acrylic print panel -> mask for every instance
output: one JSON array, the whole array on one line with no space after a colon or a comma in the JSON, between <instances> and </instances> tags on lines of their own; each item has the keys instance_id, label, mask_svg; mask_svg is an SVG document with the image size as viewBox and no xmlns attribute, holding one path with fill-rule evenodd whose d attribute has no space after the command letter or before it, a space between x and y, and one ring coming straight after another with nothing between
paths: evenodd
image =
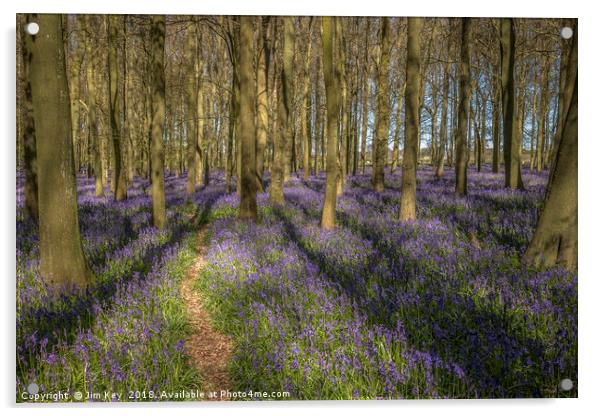
<instances>
[{"instance_id":1,"label":"acrylic print panel","mask_svg":"<svg viewBox=\"0 0 602 416\"><path fill-rule=\"evenodd\" d=\"M17 15L17 20L17 243L16 402L47 402L493 398L577 397L577 19L102 15Z\"/></svg>"}]
</instances>

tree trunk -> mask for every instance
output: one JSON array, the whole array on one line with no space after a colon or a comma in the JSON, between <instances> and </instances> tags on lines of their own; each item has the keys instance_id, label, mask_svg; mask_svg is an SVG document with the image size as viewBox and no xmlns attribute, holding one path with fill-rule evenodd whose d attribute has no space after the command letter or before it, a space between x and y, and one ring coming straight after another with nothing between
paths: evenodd
<instances>
[{"instance_id":1,"label":"tree trunk","mask_svg":"<svg viewBox=\"0 0 602 416\"><path fill-rule=\"evenodd\" d=\"M326 187L322 211L321 224L322 229L329 230L335 228L335 222L337 177L338 173L337 166L337 150L338 136L337 121L340 109L339 96L339 78L340 74L335 68L333 62L333 39L335 34L333 18L325 16L322 19L323 63L324 82L326 90L327 112L327 134ZM337 44L336 47L342 46Z\"/></svg>"},{"instance_id":2,"label":"tree trunk","mask_svg":"<svg viewBox=\"0 0 602 416\"><path fill-rule=\"evenodd\" d=\"M25 212L27 216L37 222L39 217L38 190L38 182L36 140L36 132L34 118L34 110L32 100L32 81L31 77L32 45L31 35L24 32L21 35L21 47L24 77L24 96L23 105L25 109L22 120L23 125L21 130L23 147L25 178L24 194L25 198ZM21 26L16 30L22 30Z\"/></svg>"},{"instance_id":3,"label":"tree trunk","mask_svg":"<svg viewBox=\"0 0 602 416\"><path fill-rule=\"evenodd\" d=\"M502 18L501 23L500 43L501 49L501 72L503 111L504 168L505 174L505 186L514 189L523 189L520 167L520 151L522 134L519 141L518 132L516 125L518 116L515 106L515 92L514 71L515 49L515 36L514 23L513 19L507 18Z\"/></svg>"},{"instance_id":4,"label":"tree trunk","mask_svg":"<svg viewBox=\"0 0 602 416\"><path fill-rule=\"evenodd\" d=\"M537 171L541 172L544 167L544 141L545 127L547 123L547 117L548 107L547 103L548 95L548 80L550 63L547 58L543 70L543 75L541 79L540 93L539 114L537 133L536 152L535 159L536 163L535 163Z\"/></svg>"},{"instance_id":5,"label":"tree trunk","mask_svg":"<svg viewBox=\"0 0 602 416\"><path fill-rule=\"evenodd\" d=\"M284 183L288 182L292 168L294 153L294 129L293 116L294 94L293 82L294 76L295 29L294 24L294 17L290 16L282 17L284 29L283 56L282 79L282 99L284 103L285 117L283 144L284 148L283 181Z\"/></svg>"},{"instance_id":6,"label":"tree trunk","mask_svg":"<svg viewBox=\"0 0 602 416\"><path fill-rule=\"evenodd\" d=\"M412 221L416 219L416 173L417 157L416 148L418 144L420 101L421 58L420 51L420 39L423 23L422 18L408 17L407 40L406 87L405 98L406 106L404 130L405 134L402 167L401 190L399 221Z\"/></svg>"},{"instance_id":7,"label":"tree trunk","mask_svg":"<svg viewBox=\"0 0 602 416\"><path fill-rule=\"evenodd\" d=\"M391 42L390 33L390 23L388 17L381 17L380 42L380 58L378 66L377 91L377 122L375 144L375 162L373 180L373 189L377 192L384 192L384 169L386 161L388 148L389 116L389 69Z\"/></svg>"},{"instance_id":8,"label":"tree trunk","mask_svg":"<svg viewBox=\"0 0 602 416\"><path fill-rule=\"evenodd\" d=\"M110 120L111 134L113 146L113 164L112 181L114 189L114 197L116 201L121 201L127 197L125 170L122 167L121 142L122 137L121 108L121 103L119 91L120 80L118 60L118 22L119 16L109 16L109 76L110 98Z\"/></svg>"},{"instance_id":9,"label":"tree trunk","mask_svg":"<svg viewBox=\"0 0 602 416\"><path fill-rule=\"evenodd\" d=\"M444 174L444 163L448 138L448 112L449 90L449 82L450 84L449 76L451 67L451 63L449 61L445 66L443 78L444 85L443 90L442 111L441 115L440 138L435 176L437 178L441 178Z\"/></svg>"},{"instance_id":10,"label":"tree trunk","mask_svg":"<svg viewBox=\"0 0 602 416\"><path fill-rule=\"evenodd\" d=\"M269 18L263 16L259 25L260 31L261 46L258 57L257 66L257 117L256 134L257 138L256 149L256 162L257 190L264 192L263 178L264 168L264 155L267 143L268 131L268 72L269 68L270 52L267 34Z\"/></svg>"},{"instance_id":11,"label":"tree trunk","mask_svg":"<svg viewBox=\"0 0 602 416\"><path fill-rule=\"evenodd\" d=\"M310 165L311 157L311 100L309 91L310 83L310 71L309 71L312 58L312 26L313 18L310 16L308 27L308 42L304 64L303 77L303 94L301 100L302 105L301 114L301 125L304 147L304 155L303 162L304 178L305 182L309 179L311 167Z\"/></svg>"},{"instance_id":12,"label":"tree trunk","mask_svg":"<svg viewBox=\"0 0 602 416\"><path fill-rule=\"evenodd\" d=\"M530 265L548 267L559 265L571 271L577 270L578 250L578 207L577 203L578 173L578 100L577 64L578 56L577 29L575 26L568 67L568 73L574 74L567 78L563 96L570 101L563 116L563 127L554 163L553 169L550 173L548 188L542 210L540 214L534 235L525 254L525 261Z\"/></svg>"},{"instance_id":13,"label":"tree trunk","mask_svg":"<svg viewBox=\"0 0 602 416\"><path fill-rule=\"evenodd\" d=\"M470 18L462 18L461 31L461 43L460 52L461 56L460 71L460 98L458 114L458 124L456 136L456 155L455 178L456 178L455 189L456 195L465 196L467 192L467 136L468 120L470 108L470 94L471 90L470 71L470 57L471 53L470 36L470 30L471 22Z\"/></svg>"},{"instance_id":14,"label":"tree trunk","mask_svg":"<svg viewBox=\"0 0 602 416\"><path fill-rule=\"evenodd\" d=\"M500 145L500 89L497 82L492 95L492 139L493 143L492 158L492 173L499 173L500 167L499 155L500 151L499 149Z\"/></svg>"},{"instance_id":15,"label":"tree trunk","mask_svg":"<svg viewBox=\"0 0 602 416\"><path fill-rule=\"evenodd\" d=\"M77 285L84 288L91 283L92 273L85 258L79 229L76 180L74 167L71 117L63 38L62 16L57 14L30 15L30 21L38 21L41 31L34 37L26 34L28 43L32 100L37 142L40 258L40 275L50 286L66 286Z\"/></svg>"},{"instance_id":16,"label":"tree trunk","mask_svg":"<svg viewBox=\"0 0 602 416\"><path fill-rule=\"evenodd\" d=\"M151 154L153 223L156 228L163 229L166 225L166 216L164 174L164 160L165 156L164 151L163 140L165 116L165 84L164 61L165 37L165 15L153 15L151 29L152 64L151 68L152 82L152 131Z\"/></svg>"},{"instance_id":17,"label":"tree trunk","mask_svg":"<svg viewBox=\"0 0 602 416\"><path fill-rule=\"evenodd\" d=\"M197 150L196 152L198 138L196 129L197 125L196 118L197 117L198 105L202 105L202 102L197 103L196 72L197 63L196 50L196 31L195 24L188 24L186 32L186 37L187 45L185 49L185 60L189 67L186 75L185 94L187 114L186 117L186 135L188 159L187 176L187 194L189 197L194 194L196 186L198 164L197 163Z\"/></svg>"},{"instance_id":18,"label":"tree trunk","mask_svg":"<svg viewBox=\"0 0 602 416\"><path fill-rule=\"evenodd\" d=\"M96 197L102 197L104 193L102 177L102 165L100 149L100 142L98 136L98 125L96 105L96 92L94 64L94 56L92 52L92 43L90 37L86 36L86 55L88 60L86 70L86 81L88 108L88 126L89 142L92 148L93 168L95 180L95 193ZM86 15L86 23L89 28L92 28L92 16Z\"/></svg>"},{"instance_id":19,"label":"tree trunk","mask_svg":"<svg viewBox=\"0 0 602 416\"><path fill-rule=\"evenodd\" d=\"M254 112L255 104L256 87L254 83L253 68L253 23L254 17L242 16L240 20L239 54L240 76L240 91L241 95L240 108L240 116L241 126L239 137L241 144L241 154L242 170L239 215L239 219L257 220L256 183L256 156L255 133L255 116Z\"/></svg>"}]
</instances>

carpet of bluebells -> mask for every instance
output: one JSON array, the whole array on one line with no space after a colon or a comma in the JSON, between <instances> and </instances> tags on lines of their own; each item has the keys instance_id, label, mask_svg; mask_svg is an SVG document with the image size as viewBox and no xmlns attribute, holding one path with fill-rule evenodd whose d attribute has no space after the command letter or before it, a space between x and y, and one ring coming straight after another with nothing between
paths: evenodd
<instances>
[{"instance_id":1,"label":"carpet of bluebells","mask_svg":"<svg viewBox=\"0 0 602 416\"><path fill-rule=\"evenodd\" d=\"M192 201L185 199L185 178L167 177L168 230L158 232L152 228L147 183L137 179L124 202L94 197L94 180L79 178L80 223L86 252L99 281L85 296L51 292L38 277L37 227L22 217L22 177L17 177L17 401L30 382L39 384L42 391L95 391L176 390L202 387L202 376L190 367L183 341L189 329L177 285L195 257L193 238L201 224L208 224L206 265L196 283L217 328L233 339L234 351L230 372L236 391L289 391L292 399L461 398L517 397L573 397L577 395L577 276L560 269L536 270L526 268L519 259L533 233L547 178L544 174L524 172L526 191L510 191L503 188L503 175L469 171L468 198L455 197L452 170L438 181L427 167L418 169L418 221L402 224L396 221L399 204L400 174L387 175L385 193L372 192L369 173L350 177L337 204L337 229L325 233L319 226L325 179L322 174L305 182L294 173L285 188L285 206L270 205L267 192L258 195L260 219L257 224L237 221L237 194L226 194L222 175L214 174L210 187L197 191ZM571 378L576 388L566 393L559 389L560 379Z\"/></svg>"}]
</instances>

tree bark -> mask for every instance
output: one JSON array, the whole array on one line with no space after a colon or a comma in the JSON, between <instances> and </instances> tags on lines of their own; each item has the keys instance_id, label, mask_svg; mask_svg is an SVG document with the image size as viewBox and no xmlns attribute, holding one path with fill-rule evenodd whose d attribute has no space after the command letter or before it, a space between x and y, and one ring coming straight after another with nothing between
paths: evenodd
<instances>
[{"instance_id":1,"label":"tree bark","mask_svg":"<svg viewBox=\"0 0 602 416\"><path fill-rule=\"evenodd\" d=\"M117 202L127 198L126 180L125 171L122 167L121 142L122 141L121 104L119 90L120 80L118 60L118 22L119 16L109 16L109 77L110 99L110 123L113 148L113 157L114 161L113 165L112 180L114 188L114 197Z\"/></svg>"},{"instance_id":2,"label":"tree bark","mask_svg":"<svg viewBox=\"0 0 602 416\"><path fill-rule=\"evenodd\" d=\"M282 79L282 99L284 103L285 116L285 120L283 143L283 183L288 182L292 168L294 153L294 129L293 116L294 94L293 82L294 76L295 29L294 24L294 17L290 16L286 16L282 18L283 20L284 31L283 54Z\"/></svg>"},{"instance_id":3,"label":"tree bark","mask_svg":"<svg viewBox=\"0 0 602 416\"><path fill-rule=\"evenodd\" d=\"M31 67L32 55L32 41L31 36L24 32L21 35L21 48L24 78L24 96L23 105L25 109L22 120L23 125L21 131L22 136L25 178L24 194L25 198L25 212L27 216L37 222L39 217L38 190L38 182L36 140L36 132L34 118L34 110L32 100ZM22 30L21 26L18 30Z\"/></svg>"},{"instance_id":4,"label":"tree bark","mask_svg":"<svg viewBox=\"0 0 602 416\"><path fill-rule=\"evenodd\" d=\"M164 61L165 37L165 15L152 15L151 36L152 58L151 72L152 78L152 135L151 148L152 192L153 223L156 228L163 229L166 225L165 187L164 180L164 161L165 157L163 141L165 117L165 84Z\"/></svg>"},{"instance_id":5,"label":"tree bark","mask_svg":"<svg viewBox=\"0 0 602 416\"><path fill-rule=\"evenodd\" d=\"M322 229L329 230L334 229L335 223L337 180L338 171L337 166L337 150L338 136L337 121L340 109L339 96L339 75L338 70L335 70L333 62L333 39L335 34L333 18L325 15L322 19L323 63L323 68L324 82L326 90L327 112L327 134L326 187L322 211L321 224Z\"/></svg>"},{"instance_id":6,"label":"tree bark","mask_svg":"<svg viewBox=\"0 0 602 416\"><path fill-rule=\"evenodd\" d=\"M255 116L254 112L255 104L256 87L254 82L253 69L253 16L241 16L240 21L240 38L239 50L241 107L240 116L241 126L239 137L241 144L241 155L242 169L239 214L239 219L257 220L256 183L256 156L255 133Z\"/></svg>"},{"instance_id":7,"label":"tree bark","mask_svg":"<svg viewBox=\"0 0 602 416\"><path fill-rule=\"evenodd\" d=\"M471 89L470 72L470 57L471 53L470 36L470 32L471 22L470 18L462 18L461 29L461 43L460 52L461 56L460 71L460 98L458 114L458 123L456 141L455 191L457 195L465 196L467 192L467 136L468 120L470 108L470 93Z\"/></svg>"},{"instance_id":8,"label":"tree bark","mask_svg":"<svg viewBox=\"0 0 602 416\"><path fill-rule=\"evenodd\" d=\"M555 265L559 265L571 271L577 271L578 255L578 194L578 92L577 69L578 54L577 47L577 27L575 27L567 72L571 74L566 83L563 96L570 100L563 117L563 127L555 158L553 169L550 173L548 188L541 213L539 217L534 235L524 256L526 263L538 267L551 267Z\"/></svg>"},{"instance_id":9,"label":"tree bark","mask_svg":"<svg viewBox=\"0 0 602 416\"><path fill-rule=\"evenodd\" d=\"M268 130L268 75L270 55L270 49L267 36L268 17L262 17L259 27L260 31L261 46L258 57L257 70L257 117L256 134L257 138L256 149L256 165L257 187L259 191L264 192L263 178L264 168L264 155L267 144Z\"/></svg>"},{"instance_id":10,"label":"tree bark","mask_svg":"<svg viewBox=\"0 0 602 416\"><path fill-rule=\"evenodd\" d=\"M445 66L443 77L444 84L443 88L442 111L441 115L440 136L440 140L437 158L437 162L435 174L436 179L444 176L444 163L448 138L448 112L449 90L450 79L449 78L451 68L451 64L449 61ZM448 48L449 50L449 43Z\"/></svg>"},{"instance_id":11,"label":"tree bark","mask_svg":"<svg viewBox=\"0 0 602 416\"><path fill-rule=\"evenodd\" d=\"M390 23L388 17L381 17L380 42L380 58L378 66L377 91L377 121L375 143L375 162L373 180L373 189L377 192L384 192L384 169L386 161L388 148L389 118L389 93L390 89L389 84L389 69L391 42L390 33Z\"/></svg>"},{"instance_id":12,"label":"tree bark","mask_svg":"<svg viewBox=\"0 0 602 416\"><path fill-rule=\"evenodd\" d=\"M50 286L88 286L92 280L92 273L85 258L79 229L76 180L74 167L71 116L63 37L62 16L57 14L29 15L29 20L38 22L41 31L35 36L27 35L30 69L32 100L37 142L39 218L40 262L40 275Z\"/></svg>"},{"instance_id":13,"label":"tree bark","mask_svg":"<svg viewBox=\"0 0 602 416\"><path fill-rule=\"evenodd\" d=\"M196 49L196 29L194 23L189 23L186 32L186 39L187 45L185 51L185 60L189 67L186 76L185 92L187 113L186 118L186 133L188 158L187 177L187 194L189 197L194 194L197 180L197 170L198 166L197 159L197 146L198 140L196 127L197 127L196 117L197 117L198 106L203 104L197 102L196 71L197 64Z\"/></svg>"},{"instance_id":14,"label":"tree bark","mask_svg":"<svg viewBox=\"0 0 602 416\"><path fill-rule=\"evenodd\" d=\"M505 186L514 189L523 189L520 166L520 149L521 145L516 127L518 114L515 108L515 92L514 71L515 49L515 36L514 23L513 19L507 18L503 18L500 25L501 69L502 94L503 106L503 126L504 158Z\"/></svg>"},{"instance_id":15,"label":"tree bark","mask_svg":"<svg viewBox=\"0 0 602 416\"><path fill-rule=\"evenodd\" d=\"M422 18L408 17L407 36L406 91L405 98L406 106L404 130L405 134L402 166L401 189L399 220L403 222L416 220L416 173L417 155L416 148L418 144L420 101L420 87L421 71L420 36L423 24Z\"/></svg>"}]
</instances>

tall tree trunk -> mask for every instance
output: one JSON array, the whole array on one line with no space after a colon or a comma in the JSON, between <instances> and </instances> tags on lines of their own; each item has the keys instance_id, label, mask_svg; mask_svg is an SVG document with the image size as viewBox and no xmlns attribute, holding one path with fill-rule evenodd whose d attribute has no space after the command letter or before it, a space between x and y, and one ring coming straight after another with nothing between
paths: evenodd
<instances>
[{"instance_id":1,"label":"tall tree trunk","mask_svg":"<svg viewBox=\"0 0 602 416\"><path fill-rule=\"evenodd\" d=\"M500 90L499 83L496 82L492 96L492 138L493 142L492 165L492 173L499 173L500 167L499 155L500 151Z\"/></svg>"},{"instance_id":2,"label":"tall tree trunk","mask_svg":"<svg viewBox=\"0 0 602 416\"><path fill-rule=\"evenodd\" d=\"M321 224L322 229L329 230L335 228L335 222L337 177L338 173L337 166L337 150L338 136L337 121L340 109L339 94L339 89L340 75L338 69L334 68L333 57L334 50L333 45L333 41L335 33L333 18L325 16L322 19L323 63L324 82L326 90L327 112L327 136L326 187L322 211ZM342 46L337 44L336 47Z\"/></svg>"},{"instance_id":3,"label":"tall tree trunk","mask_svg":"<svg viewBox=\"0 0 602 416\"><path fill-rule=\"evenodd\" d=\"M114 161L113 165L112 180L114 188L114 197L116 201L121 201L127 197L125 170L122 167L121 143L122 135L122 131L121 114L122 108L119 91L120 79L118 60L118 32L119 16L109 16L109 76L110 98L110 118L111 134L113 146L113 157Z\"/></svg>"},{"instance_id":4,"label":"tall tree trunk","mask_svg":"<svg viewBox=\"0 0 602 416\"><path fill-rule=\"evenodd\" d=\"M501 21L500 45L501 49L501 72L503 112L504 167L505 175L505 186L514 189L523 189L521 174L520 151L522 134L519 141L518 132L515 123L517 122L518 115L515 106L515 91L514 72L515 50L515 38L514 21L510 18L503 18Z\"/></svg>"},{"instance_id":5,"label":"tall tree trunk","mask_svg":"<svg viewBox=\"0 0 602 416\"><path fill-rule=\"evenodd\" d=\"M196 186L198 164L197 163L197 146L198 140L196 128L198 123L196 119L197 115L198 107L203 102L197 102L196 67L198 66L196 53L197 49L196 28L194 22L187 25L186 37L187 45L185 51L185 58L186 62L189 66L186 77L185 91L187 115L186 116L186 133L188 158L187 181L187 194L189 197L194 194Z\"/></svg>"},{"instance_id":6,"label":"tall tree trunk","mask_svg":"<svg viewBox=\"0 0 602 416\"><path fill-rule=\"evenodd\" d=\"M31 72L32 50L32 44L31 35L24 33L20 33L21 37L21 48L24 78L24 99L22 104L25 109L22 120L23 125L21 130L23 147L25 178L24 194L25 198L25 214L37 222L39 215L38 192L38 181L36 141L36 132L34 118L34 110L32 100L32 77ZM17 29L22 30L23 26Z\"/></svg>"},{"instance_id":7,"label":"tall tree trunk","mask_svg":"<svg viewBox=\"0 0 602 416\"><path fill-rule=\"evenodd\" d=\"M378 66L377 93L377 122L375 144L375 162L373 180L373 189L377 192L384 192L384 168L386 161L388 148L389 116L389 69L391 42L390 33L390 22L388 17L381 17L380 42L380 58Z\"/></svg>"},{"instance_id":8,"label":"tall tree trunk","mask_svg":"<svg viewBox=\"0 0 602 416\"><path fill-rule=\"evenodd\" d=\"M470 57L471 53L470 36L471 18L462 18L461 29L461 42L460 53L461 57L460 70L460 98L458 114L458 124L456 138L456 155L455 178L456 178L455 189L456 195L465 196L467 192L467 139L468 120L470 108L471 82L470 77Z\"/></svg>"},{"instance_id":9,"label":"tall tree trunk","mask_svg":"<svg viewBox=\"0 0 602 416\"><path fill-rule=\"evenodd\" d=\"M343 35L341 19L335 19L335 60L340 80L339 84L340 88L340 104L341 108L339 121L340 125L338 126L340 142L338 163L340 170L337 182L337 196L341 196L343 193L347 175L348 146L348 133L349 119L347 109L349 105L349 101L346 68L346 46L345 39Z\"/></svg>"},{"instance_id":10,"label":"tall tree trunk","mask_svg":"<svg viewBox=\"0 0 602 416\"><path fill-rule=\"evenodd\" d=\"M29 70L31 86L34 120L36 126L38 173L40 262L40 275L49 285L58 286L77 285L81 287L87 287L92 282L92 273L85 258L79 229L76 180L74 167L71 116L63 37L62 16L57 14L30 15L30 20L39 22L40 32L34 36L26 35L29 53Z\"/></svg>"},{"instance_id":11,"label":"tall tree trunk","mask_svg":"<svg viewBox=\"0 0 602 416\"><path fill-rule=\"evenodd\" d=\"M254 112L255 104L256 87L254 83L253 68L253 23L254 17L243 15L240 19L239 55L240 73L241 110L240 114L241 126L239 137L241 144L241 154L242 170L239 215L239 219L257 220L256 183L256 156L255 133L255 116Z\"/></svg>"},{"instance_id":12,"label":"tall tree trunk","mask_svg":"<svg viewBox=\"0 0 602 416\"><path fill-rule=\"evenodd\" d=\"M563 116L563 125L552 171L550 173L548 188L541 213L539 217L534 235L525 254L525 261L529 264L536 266L550 267L557 264L569 270L576 270L578 257L578 207L577 203L578 173L578 92L577 69L578 53L577 28L575 26L563 94L569 103Z\"/></svg>"},{"instance_id":13,"label":"tall tree trunk","mask_svg":"<svg viewBox=\"0 0 602 416\"><path fill-rule=\"evenodd\" d=\"M390 170L391 174L393 174L397 168L399 161L399 151L401 131L401 125L402 121L401 117L403 104L404 103L403 99L405 94L406 87L406 83L402 81L402 77L400 73L399 77L398 92L396 107L395 126L394 139L391 165Z\"/></svg>"},{"instance_id":14,"label":"tall tree trunk","mask_svg":"<svg viewBox=\"0 0 602 416\"><path fill-rule=\"evenodd\" d=\"M441 178L444 174L444 163L448 138L448 112L449 90L450 79L449 78L451 66L451 62L447 62L445 66L443 78L444 85L443 88L442 111L441 115L440 136L440 140L435 174L436 178Z\"/></svg>"},{"instance_id":15,"label":"tall tree trunk","mask_svg":"<svg viewBox=\"0 0 602 416\"><path fill-rule=\"evenodd\" d=\"M550 64L547 58L543 68L543 75L541 79L540 93L539 114L537 134L536 157L536 168L538 172L541 172L544 167L544 141L545 127L547 123L547 117L548 107L547 103L548 95L548 84Z\"/></svg>"},{"instance_id":16,"label":"tall tree trunk","mask_svg":"<svg viewBox=\"0 0 602 416\"><path fill-rule=\"evenodd\" d=\"M367 142L368 120L368 104L370 93L370 75L367 69L365 75L365 80L363 90L363 94L362 101L363 99L362 110L362 130L361 147L360 151L361 155L361 164L362 174L366 174L365 173L367 154Z\"/></svg>"},{"instance_id":17,"label":"tall tree trunk","mask_svg":"<svg viewBox=\"0 0 602 416\"><path fill-rule=\"evenodd\" d=\"M261 46L258 57L257 66L257 116L256 135L257 139L256 148L256 162L257 190L264 192L263 178L264 168L264 156L267 143L269 118L268 115L268 77L270 54L267 31L269 22L268 17L262 17L259 27L260 31Z\"/></svg>"},{"instance_id":18,"label":"tall tree trunk","mask_svg":"<svg viewBox=\"0 0 602 416\"><path fill-rule=\"evenodd\" d=\"M279 77L275 77L274 82L274 90L275 98L274 102L276 109L276 116L274 119L275 125L273 137L273 160L271 168L270 201L275 204L280 205L284 204L283 186L284 184L284 166L285 162L284 157L285 153L284 148L286 144L286 121L287 117L286 110L286 100L284 92L284 77L285 79L284 69L275 64L275 71L279 73ZM284 57L292 58L292 54L290 54Z\"/></svg>"},{"instance_id":19,"label":"tall tree trunk","mask_svg":"<svg viewBox=\"0 0 602 416\"><path fill-rule=\"evenodd\" d=\"M301 125L304 147L304 156L303 161L304 179L306 182L309 178L311 168L310 164L311 158L311 100L309 90L311 77L309 71L312 58L312 28L313 18L309 16L308 33L308 42L304 64L303 77L303 88L301 116Z\"/></svg>"},{"instance_id":20,"label":"tall tree trunk","mask_svg":"<svg viewBox=\"0 0 602 416\"><path fill-rule=\"evenodd\" d=\"M165 117L165 84L164 61L165 39L165 15L153 15L151 27L152 63L151 69L152 83L152 140L151 145L152 189L153 225L159 229L163 229L166 225L165 187L164 180L164 160L165 156L164 151L163 141Z\"/></svg>"},{"instance_id":21,"label":"tall tree trunk","mask_svg":"<svg viewBox=\"0 0 602 416\"><path fill-rule=\"evenodd\" d=\"M86 55L88 60L86 70L86 81L88 108L88 126L89 142L92 148L93 168L95 180L95 196L102 197L104 193L102 177L102 165L100 149L100 142L98 136L98 124L97 115L95 75L94 66L95 68L94 57L92 50L92 41L88 35L86 38ZM89 28L93 28L92 16L86 15L86 24Z\"/></svg>"},{"instance_id":22,"label":"tall tree trunk","mask_svg":"<svg viewBox=\"0 0 602 416\"><path fill-rule=\"evenodd\" d=\"M418 144L420 101L421 58L420 53L420 36L423 24L422 18L408 17L407 36L406 91L405 99L406 105L404 133L405 132L402 168L401 189L399 220L403 222L416 219L416 173L417 157L416 148Z\"/></svg>"},{"instance_id":23,"label":"tall tree trunk","mask_svg":"<svg viewBox=\"0 0 602 416\"><path fill-rule=\"evenodd\" d=\"M283 20L284 31L283 54L282 83L282 88L283 94L281 98L284 102L285 120L283 143L284 149L283 182L288 182L292 168L294 155L294 127L293 116L294 94L293 82L294 76L295 29L294 24L295 17L290 16L286 16L282 18Z\"/></svg>"}]
</instances>

